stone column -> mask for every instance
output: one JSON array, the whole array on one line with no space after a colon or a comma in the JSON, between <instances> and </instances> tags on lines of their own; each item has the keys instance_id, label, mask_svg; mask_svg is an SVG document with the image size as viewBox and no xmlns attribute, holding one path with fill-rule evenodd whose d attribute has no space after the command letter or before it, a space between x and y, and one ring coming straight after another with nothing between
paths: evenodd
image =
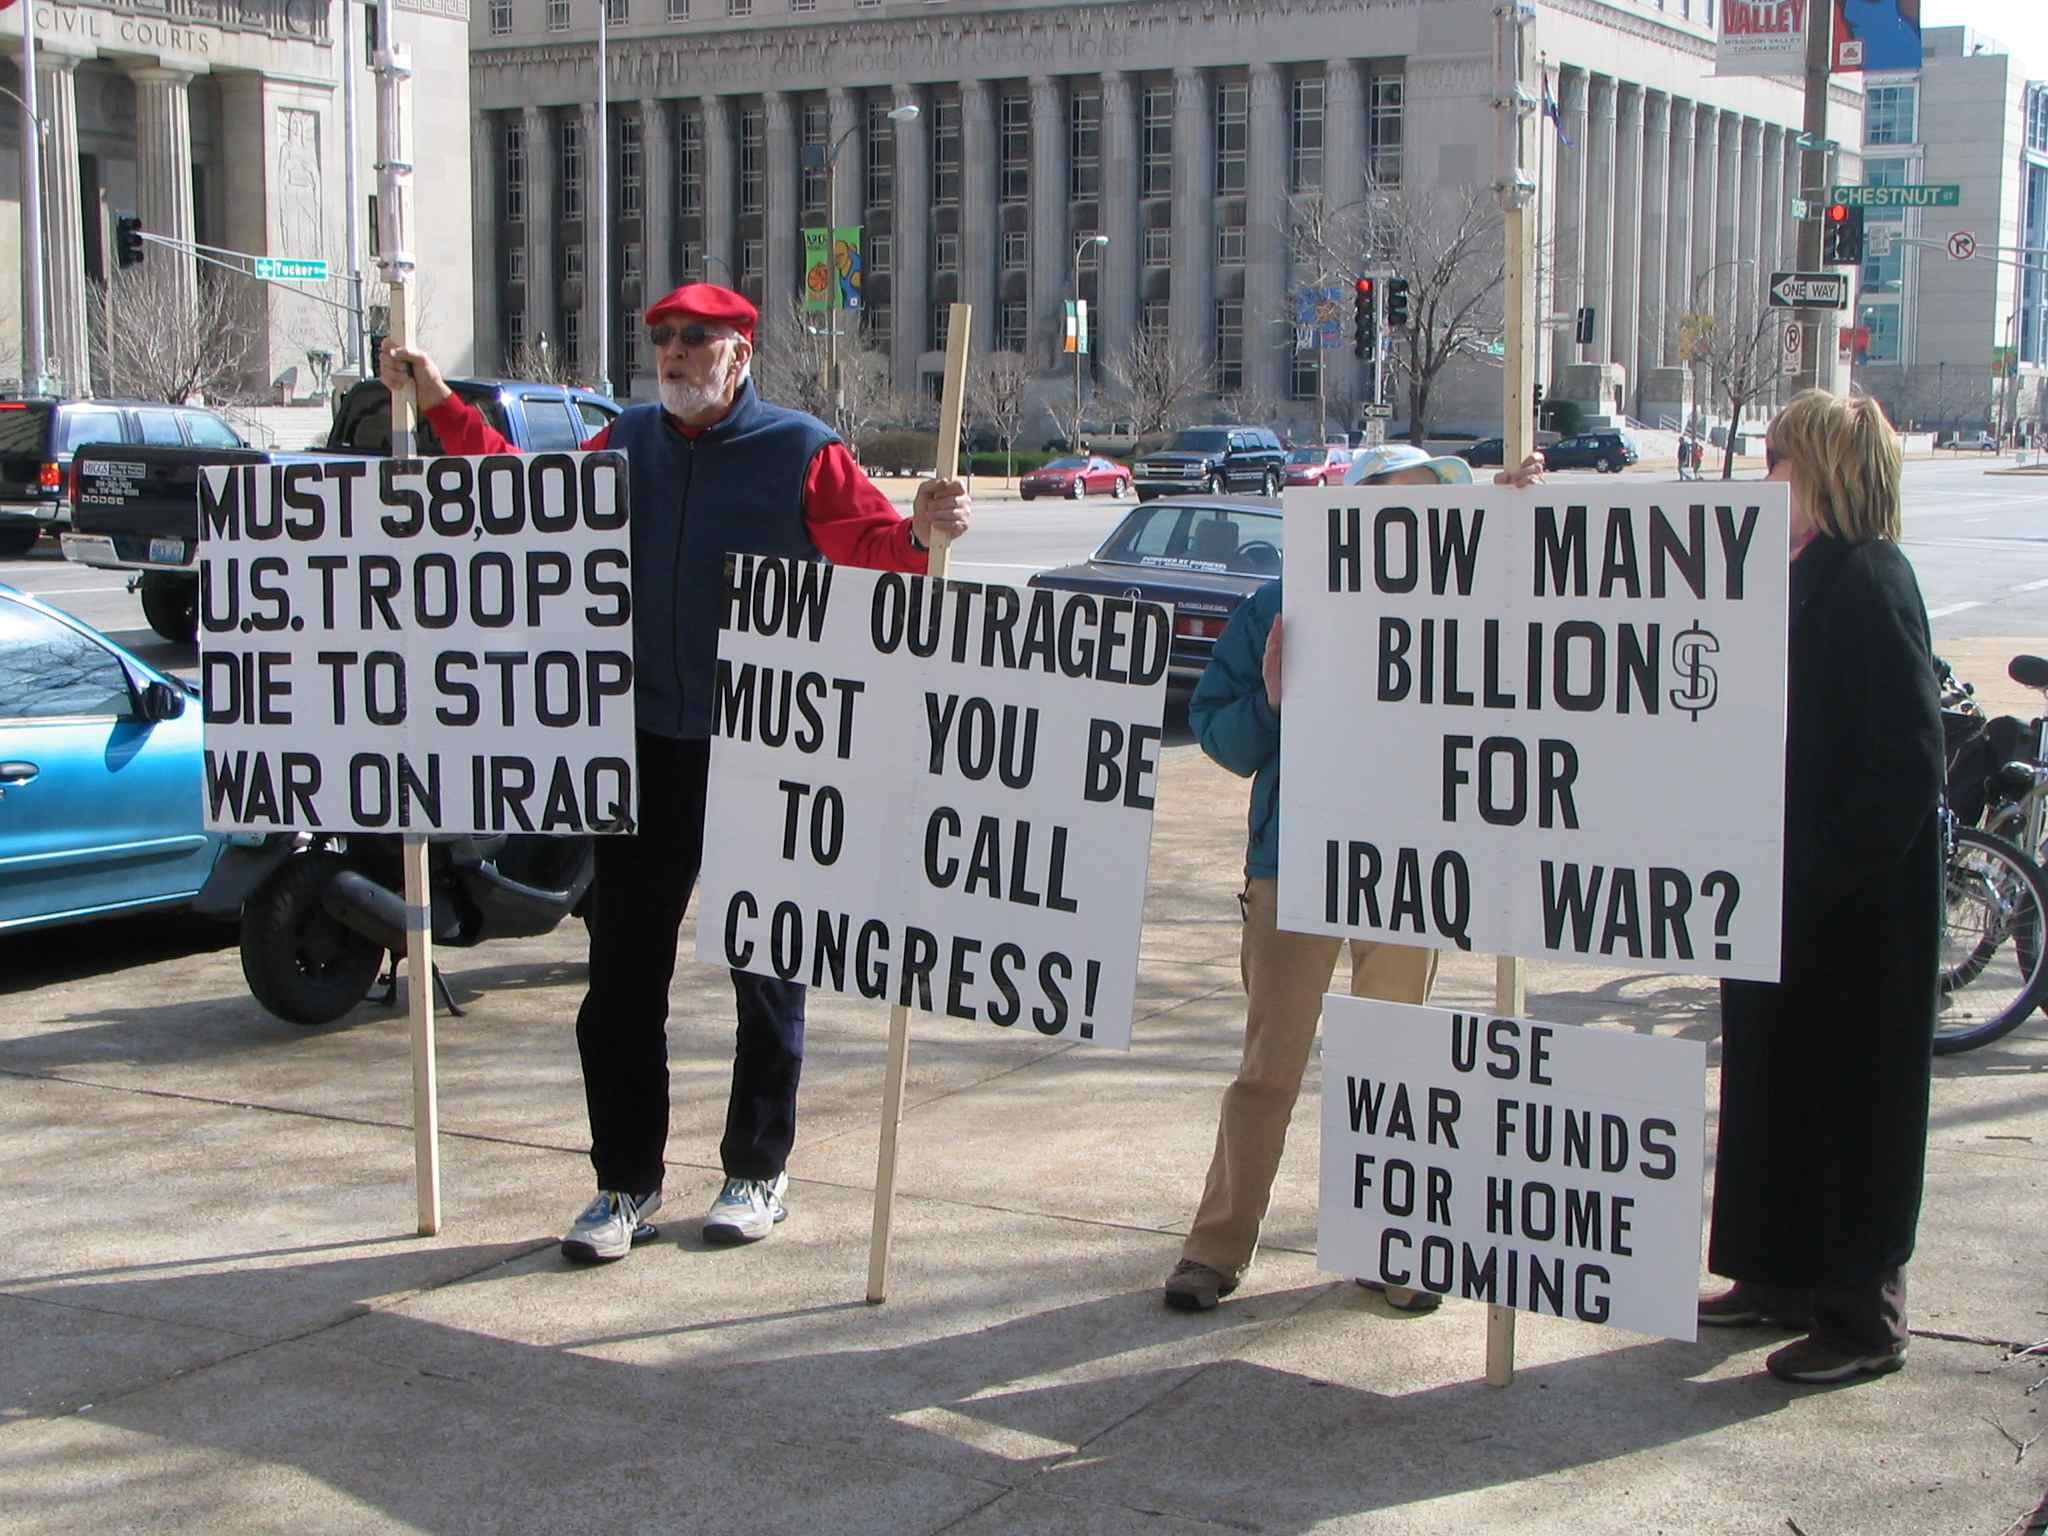
<instances>
[{"instance_id":1,"label":"stone column","mask_svg":"<svg viewBox=\"0 0 2048 1536\"><path fill-rule=\"evenodd\" d=\"M84 257L85 231L81 202L75 75L77 60L72 56L38 51L36 68L38 105L48 127L42 191L48 261L46 279L49 320L48 367L70 391L91 394L87 285Z\"/></svg>"},{"instance_id":2,"label":"stone column","mask_svg":"<svg viewBox=\"0 0 2048 1536\"><path fill-rule=\"evenodd\" d=\"M195 237L195 218L188 88L192 75L182 70L148 66L130 73L136 89L138 128L138 213L145 231L189 244ZM186 305L196 304L196 262L159 246L148 253L150 262L168 264L177 290Z\"/></svg>"},{"instance_id":3,"label":"stone column","mask_svg":"<svg viewBox=\"0 0 2048 1536\"><path fill-rule=\"evenodd\" d=\"M1695 104L1688 100L1672 101L1670 131L1671 158L1668 193L1664 292L1672 320L1662 335L1662 366L1679 365L1679 318L1690 310L1693 242L1693 148L1695 131Z\"/></svg>"},{"instance_id":4,"label":"stone column","mask_svg":"<svg viewBox=\"0 0 2048 1536\"><path fill-rule=\"evenodd\" d=\"M827 227L865 224L865 135L862 99L858 91L835 86L828 91L828 150L837 145L836 174L828 174Z\"/></svg>"},{"instance_id":5,"label":"stone column","mask_svg":"<svg viewBox=\"0 0 2048 1536\"><path fill-rule=\"evenodd\" d=\"M1762 211L1762 242L1759 260L1763 271L1760 287L1768 284L1768 273L1773 268L1785 265L1781 260L1782 247L1783 213L1789 202L1784 182L1784 128L1768 123L1763 129L1762 150L1763 202Z\"/></svg>"},{"instance_id":6,"label":"stone column","mask_svg":"<svg viewBox=\"0 0 2048 1536\"><path fill-rule=\"evenodd\" d=\"M735 231L736 197L732 114L725 97L710 94L704 97L702 146L704 183L703 202L704 277L709 281L737 289L740 281L739 252Z\"/></svg>"},{"instance_id":7,"label":"stone column","mask_svg":"<svg viewBox=\"0 0 2048 1536\"><path fill-rule=\"evenodd\" d=\"M1628 372L1622 399L1624 411L1632 408L1639 382L1635 375L1636 341L1640 325L1641 226L1644 141L1644 92L1641 86L1626 82L1617 87L1617 129L1614 189L1613 290L1614 315L1606 358Z\"/></svg>"},{"instance_id":8,"label":"stone column","mask_svg":"<svg viewBox=\"0 0 2048 1536\"><path fill-rule=\"evenodd\" d=\"M676 174L675 170L674 115L667 101L657 98L640 99L642 174L642 250L643 278L641 310L674 287L674 243ZM650 354L644 360L652 366Z\"/></svg>"},{"instance_id":9,"label":"stone column","mask_svg":"<svg viewBox=\"0 0 2048 1536\"><path fill-rule=\"evenodd\" d=\"M1716 245L1716 216L1719 169L1718 141L1720 109L1700 103L1696 109L1692 215L1693 258L1691 276L1686 295L1689 310L1705 311L1712 307L1711 285L1705 280L1718 257Z\"/></svg>"},{"instance_id":10,"label":"stone column","mask_svg":"<svg viewBox=\"0 0 2048 1536\"><path fill-rule=\"evenodd\" d=\"M1671 98L1665 93L1652 91L1645 95L1639 290L1640 326L1631 364L1632 380L1639 406L1646 398L1647 373L1661 363L1664 336L1675 321L1665 288L1665 264L1667 252L1666 193L1670 156Z\"/></svg>"},{"instance_id":11,"label":"stone column","mask_svg":"<svg viewBox=\"0 0 2048 1536\"><path fill-rule=\"evenodd\" d=\"M1753 315L1756 306L1760 305L1766 276L1761 269L1762 233L1768 212L1763 200L1762 156L1762 123L1750 117L1742 122L1739 148L1741 173L1738 206L1739 255L1748 263L1734 271L1735 292L1745 300L1739 311L1745 316Z\"/></svg>"},{"instance_id":12,"label":"stone column","mask_svg":"<svg viewBox=\"0 0 2048 1536\"><path fill-rule=\"evenodd\" d=\"M1243 310L1243 386L1278 399L1286 395L1286 368L1293 334L1287 305L1289 193L1291 174L1286 89L1277 67L1259 62L1250 66L1246 219L1247 256Z\"/></svg>"},{"instance_id":13,"label":"stone column","mask_svg":"<svg viewBox=\"0 0 2048 1536\"><path fill-rule=\"evenodd\" d=\"M1734 313L1729 301L1744 276L1736 258L1740 255L1737 204L1741 173L1740 156L1742 121L1740 115L1724 111L1719 119L1716 234L1717 266L1713 282L1715 313L1732 318Z\"/></svg>"},{"instance_id":14,"label":"stone column","mask_svg":"<svg viewBox=\"0 0 2048 1536\"><path fill-rule=\"evenodd\" d=\"M1039 75L1030 80L1032 141L1030 178L1032 255L1030 289L1032 296L1028 335L1045 348L1049 366L1060 364L1063 304L1069 296L1074 253L1068 239L1069 159L1065 92L1059 79Z\"/></svg>"},{"instance_id":15,"label":"stone column","mask_svg":"<svg viewBox=\"0 0 2048 1536\"><path fill-rule=\"evenodd\" d=\"M1585 303L1596 310L1594 339L1586 354L1588 362L1604 362L1610 359L1614 320L1613 253L1616 135L1616 82L1610 77L1594 76L1590 86L1589 136L1586 143Z\"/></svg>"},{"instance_id":16,"label":"stone column","mask_svg":"<svg viewBox=\"0 0 2048 1536\"><path fill-rule=\"evenodd\" d=\"M579 108L581 140L584 147L584 210L581 227L584 266L580 308L581 320L581 354L578 365L583 377L595 380L600 347L611 308L610 295L598 279L600 260L599 237L601 211L597 199L599 157L609 149L597 136L595 102L586 102ZM616 175L607 163L604 181L607 199L611 199ZM607 273L615 290L617 277L616 262L606 261ZM610 218L601 221L609 234L613 227ZM615 358L607 367L615 367Z\"/></svg>"},{"instance_id":17,"label":"stone column","mask_svg":"<svg viewBox=\"0 0 2048 1536\"><path fill-rule=\"evenodd\" d=\"M1559 76L1559 104L1564 134L1571 139L1573 148L1557 147L1556 192L1553 220L1555 309L1573 316L1585 303L1585 158L1590 150L1587 115L1588 77L1582 69L1562 69ZM1574 331L1561 331L1559 345L1553 348L1552 383L1561 378L1563 368L1579 355Z\"/></svg>"},{"instance_id":18,"label":"stone column","mask_svg":"<svg viewBox=\"0 0 2048 1536\"><path fill-rule=\"evenodd\" d=\"M1366 156L1365 111L1360 66L1353 59L1332 60L1326 65L1324 148L1322 195L1324 207L1333 213L1357 202L1364 197ZM1343 217L1354 217L1356 209Z\"/></svg>"},{"instance_id":19,"label":"stone column","mask_svg":"<svg viewBox=\"0 0 2048 1536\"><path fill-rule=\"evenodd\" d=\"M986 82L972 78L961 83L961 192L959 228L960 272L959 296L974 309L971 351L977 355L995 351L999 333L996 278L998 229L997 188L998 157L991 96Z\"/></svg>"},{"instance_id":20,"label":"stone column","mask_svg":"<svg viewBox=\"0 0 2048 1536\"><path fill-rule=\"evenodd\" d=\"M1202 69L1182 66L1174 70L1173 174L1170 321L1173 337L1201 358L1213 353L1214 191L1214 115L1211 84Z\"/></svg>"},{"instance_id":21,"label":"stone column","mask_svg":"<svg viewBox=\"0 0 2048 1536\"><path fill-rule=\"evenodd\" d=\"M788 91L764 92L766 173L765 177L763 315L783 316L798 295L802 245L798 148L794 117L794 100Z\"/></svg>"},{"instance_id":22,"label":"stone column","mask_svg":"<svg viewBox=\"0 0 2048 1536\"><path fill-rule=\"evenodd\" d=\"M1091 323L1091 347L1106 360L1125 349L1136 329L1138 286L1141 256L1138 129L1135 114L1135 94L1128 74L1107 70L1102 76L1102 230L1111 243L1101 254L1097 299L1100 308L1099 323Z\"/></svg>"},{"instance_id":23,"label":"stone column","mask_svg":"<svg viewBox=\"0 0 2048 1536\"><path fill-rule=\"evenodd\" d=\"M891 94L896 103L917 102L923 110L917 118L894 125L894 209L891 290L893 339L892 360L897 388L907 394L917 388L919 357L928 348L931 296L928 273L930 237L930 158L927 128L930 106L921 87L898 84Z\"/></svg>"},{"instance_id":24,"label":"stone column","mask_svg":"<svg viewBox=\"0 0 2048 1536\"><path fill-rule=\"evenodd\" d=\"M500 307L504 293L499 262L501 220L499 192L503 172L498 151L499 120L489 111L473 110L470 115L471 129L473 359L479 374L503 370L500 336Z\"/></svg>"},{"instance_id":25,"label":"stone column","mask_svg":"<svg viewBox=\"0 0 2048 1536\"><path fill-rule=\"evenodd\" d=\"M523 109L527 164L526 238L527 242L526 327L527 345L537 347L541 332L546 331L551 348L559 347L561 339L558 315L559 292L555 277L554 248L560 221L556 188L556 146L553 117L546 108L530 106Z\"/></svg>"}]
</instances>

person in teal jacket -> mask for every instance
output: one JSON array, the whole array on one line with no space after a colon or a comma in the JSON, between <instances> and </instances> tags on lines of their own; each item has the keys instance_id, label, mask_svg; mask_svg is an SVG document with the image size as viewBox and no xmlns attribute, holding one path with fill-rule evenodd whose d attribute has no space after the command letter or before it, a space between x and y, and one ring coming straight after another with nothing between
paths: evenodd
<instances>
[{"instance_id":1,"label":"person in teal jacket","mask_svg":"<svg viewBox=\"0 0 2048 1536\"><path fill-rule=\"evenodd\" d=\"M1163 1300L1175 1310L1208 1311L1235 1290L1252 1261L1326 992L1344 939L1279 930L1276 921L1283 636L1282 583L1275 579L1242 603L1222 633L1189 704L1189 722L1204 751L1222 767L1253 782L1249 810L1240 963L1248 1003L1243 1063L1223 1097L1216 1142L1201 1202L1176 1265L1163 1286ZM1436 950L1356 939L1351 941L1351 994L1407 1003L1426 1002L1438 967ZM1470 470L1462 459L1432 457L1416 447L1397 445L1361 453L1346 481L1381 485L1470 483ZM1400 1310L1430 1311L1441 1303L1433 1293L1361 1280ZM1543 462L1533 457L1512 474L1496 475L1497 483L1526 484L1538 476Z\"/></svg>"}]
</instances>

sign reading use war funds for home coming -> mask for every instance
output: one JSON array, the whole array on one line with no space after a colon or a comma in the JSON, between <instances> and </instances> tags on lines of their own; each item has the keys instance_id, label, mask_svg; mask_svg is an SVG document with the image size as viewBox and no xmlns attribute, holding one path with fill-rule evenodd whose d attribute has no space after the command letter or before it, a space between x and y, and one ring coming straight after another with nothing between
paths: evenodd
<instances>
[{"instance_id":1,"label":"sign reading use war funds for home coming","mask_svg":"<svg viewBox=\"0 0 2048 1536\"><path fill-rule=\"evenodd\" d=\"M1325 999L1319 1269L1685 1341L1695 1338L1702 1177L1704 1045L1698 1042L1333 996Z\"/></svg>"},{"instance_id":2,"label":"sign reading use war funds for home coming","mask_svg":"<svg viewBox=\"0 0 2048 1536\"><path fill-rule=\"evenodd\" d=\"M1170 609L1130 597L1059 592L736 555L725 579L698 931L698 959L963 1019L1126 1049L1129 1041L1172 625Z\"/></svg>"},{"instance_id":3,"label":"sign reading use war funds for home coming","mask_svg":"<svg viewBox=\"0 0 2048 1536\"><path fill-rule=\"evenodd\" d=\"M1297 488L1286 493L1285 554L1287 635L1281 791L1279 918L1281 928L1520 956L1547 956L1636 969L1776 980L1779 972L1789 502L1784 485L1750 482L1694 487L1574 485Z\"/></svg>"},{"instance_id":4,"label":"sign reading use war funds for home coming","mask_svg":"<svg viewBox=\"0 0 2048 1536\"><path fill-rule=\"evenodd\" d=\"M630 828L636 815L632 622L625 459L612 452L368 461L343 459L214 467L201 472L200 600L207 827L222 830L577 834Z\"/></svg>"}]
</instances>

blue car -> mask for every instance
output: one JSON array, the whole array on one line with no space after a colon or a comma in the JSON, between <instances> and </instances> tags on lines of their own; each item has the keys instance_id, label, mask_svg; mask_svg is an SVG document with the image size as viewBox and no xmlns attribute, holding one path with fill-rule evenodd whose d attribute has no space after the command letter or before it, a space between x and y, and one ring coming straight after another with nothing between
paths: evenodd
<instances>
[{"instance_id":1,"label":"blue car","mask_svg":"<svg viewBox=\"0 0 2048 1536\"><path fill-rule=\"evenodd\" d=\"M0 583L0 933L187 903L206 882L224 839L202 828L202 714L198 690L151 668L85 624Z\"/></svg>"}]
</instances>

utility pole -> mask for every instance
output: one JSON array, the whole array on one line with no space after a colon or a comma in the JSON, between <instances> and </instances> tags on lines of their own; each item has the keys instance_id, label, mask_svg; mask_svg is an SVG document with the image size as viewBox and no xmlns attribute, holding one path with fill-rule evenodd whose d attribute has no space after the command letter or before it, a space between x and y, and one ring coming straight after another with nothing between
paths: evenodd
<instances>
[{"instance_id":1,"label":"utility pole","mask_svg":"<svg viewBox=\"0 0 2048 1536\"><path fill-rule=\"evenodd\" d=\"M1827 139L1828 100L1834 6L1831 0L1806 0L1806 46L1803 125L1806 147L1802 154L1800 196L1826 199L1833 158ZM1803 309L1794 312L1795 321L1805 334L1795 386L1800 389L1823 387L1824 369L1835 345L1833 310ZM1812 218L1800 220L1796 264L1801 271L1821 271L1823 222Z\"/></svg>"},{"instance_id":2,"label":"utility pole","mask_svg":"<svg viewBox=\"0 0 2048 1536\"><path fill-rule=\"evenodd\" d=\"M23 368L26 393L40 393L48 387L46 311L43 226L44 214L41 180L42 134L36 95L34 0L23 0L21 6L22 26L20 120L20 157L22 240Z\"/></svg>"},{"instance_id":3,"label":"utility pole","mask_svg":"<svg viewBox=\"0 0 2048 1536\"><path fill-rule=\"evenodd\" d=\"M366 336L362 266L361 213L358 184L357 66L355 48L355 5L342 6L341 58L344 158L346 267L345 282L349 302L348 339L344 368L362 378L370 372Z\"/></svg>"},{"instance_id":4,"label":"utility pole","mask_svg":"<svg viewBox=\"0 0 2048 1536\"><path fill-rule=\"evenodd\" d=\"M827 362L825 392L832 415L831 424L835 430L844 430L837 353L837 319L843 295L836 254L836 163L839 144L835 143L828 154L826 163L827 195L825 240L827 295L826 319L827 333Z\"/></svg>"},{"instance_id":5,"label":"utility pole","mask_svg":"<svg viewBox=\"0 0 2048 1536\"><path fill-rule=\"evenodd\" d=\"M594 119L594 145L590 146L594 167L593 193L595 201L595 259L593 279L597 287L594 389L601 393L610 394L609 353L611 315L609 279L608 108L608 13L610 0L597 0L596 101Z\"/></svg>"}]
</instances>

